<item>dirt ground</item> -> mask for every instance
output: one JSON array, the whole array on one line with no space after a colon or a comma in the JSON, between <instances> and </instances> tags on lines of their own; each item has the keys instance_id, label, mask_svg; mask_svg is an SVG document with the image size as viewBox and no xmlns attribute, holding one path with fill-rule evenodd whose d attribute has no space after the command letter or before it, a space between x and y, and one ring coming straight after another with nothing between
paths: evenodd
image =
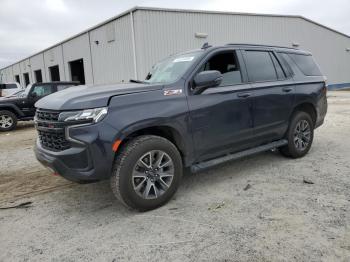
<instances>
[{"instance_id":1,"label":"dirt ground","mask_svg":"<svg viewBox=\"0 0 350 262\"><path fill-rule=\"evenodd\" d=\"M166 205L156 210L145 213L137 213L124 208L112 195L107 181L94 184L78 185L52 175L35 160L32 149L36 133L32 123L23 124L13 133L0 133L0 261L191 261L350 261L350 92L329 92L329 112L324 125L316 130L313 147L306 157L296 160L284 158L277 152L269 152L232 162L198 174L186 174L175 198ZM2 209L25 202L33 202L24 208Z\"/></svg>"}]
</instances>

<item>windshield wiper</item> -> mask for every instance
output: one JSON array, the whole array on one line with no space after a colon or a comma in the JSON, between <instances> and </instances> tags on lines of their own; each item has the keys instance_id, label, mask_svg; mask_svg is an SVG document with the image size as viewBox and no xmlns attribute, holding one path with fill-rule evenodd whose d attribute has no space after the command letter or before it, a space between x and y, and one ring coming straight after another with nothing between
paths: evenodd
<instances>
[{"instance_id":1,"label":"windshield wiper","mask_svg":"<svg viewBox=\"0 0 350 262\"><path fill-rule=\"evenodd\" d=\"M128 81L131 83L142 83L143 84L147 83L147 82L139 80L131 79Z\"/></svg>"}]
</instances>

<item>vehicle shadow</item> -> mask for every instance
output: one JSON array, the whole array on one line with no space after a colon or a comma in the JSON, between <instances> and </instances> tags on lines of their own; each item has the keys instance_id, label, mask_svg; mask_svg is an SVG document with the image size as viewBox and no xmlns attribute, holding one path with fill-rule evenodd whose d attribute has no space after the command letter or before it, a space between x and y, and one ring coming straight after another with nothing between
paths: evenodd
<instances>
[{"instance_id":1,"label":"vehicle shadow","mask_svg":"<svg viewBox=\"0 0 350 262\"><path fill-rule=\"evenodd\" d=\"M18 122L16 129L11 132L14 132L24 130L29 128L33 128L34 126L34 121L25 121L21 122Z\"/></svg>"},{"instance_id":2,"label":"vehicle shadow","mask_svg":"<svg viewBox=\"0 0 350 262\"><path fill-rule=\"evenodd\" d=\"M218 187L224 183L228 183L235 185L242 177L246 176L244 187L247 181L249 182L250 176L262 169L268 169L272 162L290 161L276 152L266 152L257 155L233 161L196 173L192 173L188 170L185 170L181 185L173 199L168 204L156 210L170 210L176 208L183 201L188 201L188 196L195 191L201 192L205 188L214 188ZM139 212L127 208L116 199L111 190L109 181L103 181L95 183L81 185L77 184L67 189L57 191L53 192L53 198L57 205L60 205L63 210L72 210L69 212L74 212L72 208L83 214L89 213L93 213L104 210L104 212L115 212L117 209L120 214L134 214ZM149 212L158 212L155 210Z\"/></svg>"}]
</instances>

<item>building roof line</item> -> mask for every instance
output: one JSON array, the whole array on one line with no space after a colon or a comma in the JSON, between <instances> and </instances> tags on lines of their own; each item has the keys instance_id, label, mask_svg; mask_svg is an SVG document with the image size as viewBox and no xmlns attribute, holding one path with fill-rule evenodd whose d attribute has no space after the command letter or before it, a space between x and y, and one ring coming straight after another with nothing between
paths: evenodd
<instances>
[{"instance_id":1,"label":"building roof line","mask_svg":"<svg viewBox=\"0 0 350 262\"><path fill-rule=\"evenodd\" d=\"M33 54L20 60L5 67L0 69L3 70L8 68L16 64L20 63L33 57L65 43L71 40L88 33L95 29L105 25L130 13L138 10L153 11L176 12L198 13L209 14L216 14L237 15L248 16L271 17L298 18L314 24L341 35L350 39L350 36L346 34L319 23L300 15L293 15L271 14L248 13L242 12L215 11L209 10L182 9L172 8L149 7L141 6L136 6L125 11L102 22L90 27L83 31L65 39L55 44Z\"/></svg>"},{"instance_id":2,"label":"building roof line","mask_svg":"<svg viewBox=\"0 0 350 262\"><path fill-rule=\"evenodd\" d=\"M45 52L78 37L88 33L95 29L96 29L124 16L135 11L139 8L135 6L135 7L129 9L123 12L104 21L93 26L92 26L85 30L71 36L61 41L33 54L22 59L12 64L0 69L1 70L7 69L8 68L16 64L20 63L40 54Z\"/></svg>"},{"instance_id":3,"label":"building roof line","mask_svg":"<svg viewBox=\"0 0 350 262\"><path fill-rule=\"evenodd\" d=\"M143 10L158 11L179 12L197 13L216 14L238 15L252 16L279 17L295 18L299 18L317 25L334 32L342 35L350 39L350 35L348 35L344 33L314 21L310 19L300 15L277 14L263 13L253 13L243 12L221 11L205 10L187 9L178 9L154 7L149 7L135 6L134 9L137 10Z\"/></svg>"}]
</instances>

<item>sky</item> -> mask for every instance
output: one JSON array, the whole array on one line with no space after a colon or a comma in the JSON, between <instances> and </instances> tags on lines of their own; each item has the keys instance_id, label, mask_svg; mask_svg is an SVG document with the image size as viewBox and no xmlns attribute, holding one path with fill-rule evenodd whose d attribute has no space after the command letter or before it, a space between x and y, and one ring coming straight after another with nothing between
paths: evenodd
<instances>
[{"instance_id":1,"label":"sky","mask_svg":"<svg viewBox=\"0 0 350 262\"><path fill-rule=\"evenodd\" d=\"M188 0L130 0L126 1L116 0L0 0L0 69L50 46L135 6L142 6L174 8L240 12L257 13L300 15L344 33L350 36L350 0L320 0L316 1L308 0Z\"/></svg>"}]
</instances>

